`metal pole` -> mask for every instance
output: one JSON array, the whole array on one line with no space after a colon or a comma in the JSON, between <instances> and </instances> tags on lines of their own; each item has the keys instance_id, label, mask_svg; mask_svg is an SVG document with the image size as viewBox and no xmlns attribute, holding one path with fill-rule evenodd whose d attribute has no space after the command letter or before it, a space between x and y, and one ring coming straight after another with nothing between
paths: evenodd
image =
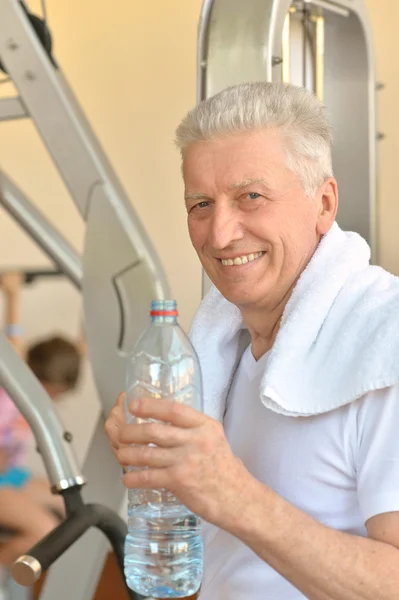
<instances>
[{"instance_id":1,"label":"metal pole","mask_svg":"<svg viewBox=\"0 0 399 600\"><path fill-rule=\"evenodd\" d=\"M316 30L315 67L315 91L317 96L321 102L324 102L324 66L325 44L325 21L323 16L320 15L315 18Z\"/></svg>"},{"instance_id":2,"label":"metal pole","mask_svg":"<svg viewBox=\"0 0 399 600\"><path fill-rule=\"evenodd\" d=\"M22 228L55 263L79 290L81 287L83 278L81 260L78 254L65 238L61 235L3 172L0 172L0 203Z\"/></svg>"},{"instance_id":3,"label":"metal pole","mask_svg":"<svg viewBox=\"0 0 399 600\"><path fill-rule=\"evenodd\" d=\"M282 78L283 82L288 83L290 82L290 38L291 30L290 26L291 18L291 12L289 11L286 15L284 23L283 31L282 50L282 60L283 58L282 67Z\"/></svg>"},{"instance_id":4,"label":"metal pole","mask_svg":"<svg viewBox=\"0 0 399 600\"><path fill-rule=\"evenodd\" d=\"M7 339L5 335L0 332L0 385L6 390L28 422L34 434L38 449L42 456L54 493L73 487L81 487L86 482L81 474L70 444L72 436L65 431L57 416L52 402L36 378L28 367L21 359Z\"/></svg>"}]
</instances>

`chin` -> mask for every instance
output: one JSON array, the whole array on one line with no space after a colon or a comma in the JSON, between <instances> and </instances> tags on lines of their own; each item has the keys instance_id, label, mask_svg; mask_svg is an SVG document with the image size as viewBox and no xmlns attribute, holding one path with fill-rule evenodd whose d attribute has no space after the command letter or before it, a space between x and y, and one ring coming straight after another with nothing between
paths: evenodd
<instances>
[{"instance_id":1,"label":"chin","mask_svg":"<svg viewBox=\"0 0 399 600\"><path fill-rule=\"evenodd\" d=\"M240 308L257 304L262 300L259 294L252 293L245 290L239 289L234 289L230 286L218 286L215 282L215 285L226 300Z\"/></svg>"}]
</instances>

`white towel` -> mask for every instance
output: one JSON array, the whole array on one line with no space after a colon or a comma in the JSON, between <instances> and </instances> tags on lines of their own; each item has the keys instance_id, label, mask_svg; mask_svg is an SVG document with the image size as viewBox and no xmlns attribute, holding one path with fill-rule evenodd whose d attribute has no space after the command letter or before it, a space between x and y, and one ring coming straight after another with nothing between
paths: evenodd
<instances>
[{"instance_id":1,"label":"white towel","mask_svg":"<svg viewBox=\"0 0 399 600\"><path fill-rule=\"evenodd\" d=\"M336 223L322 239L316 251L297 283L283 313L278 334L268 355L266 369L261 382L260 397L264 405L275 412L291 416L308 416L327 412L352 402L369 391L391 386L399 382L399 279L379 267L369 265L370 250L365 240L355 233L342 231ZM199 357L203 375L205 412L218 420L223 420L227 395L234 373L243 351L250 341L238 308L230 303L213 287L204 298L193 321L190 337Z\"/></svg>"}]
</instances>

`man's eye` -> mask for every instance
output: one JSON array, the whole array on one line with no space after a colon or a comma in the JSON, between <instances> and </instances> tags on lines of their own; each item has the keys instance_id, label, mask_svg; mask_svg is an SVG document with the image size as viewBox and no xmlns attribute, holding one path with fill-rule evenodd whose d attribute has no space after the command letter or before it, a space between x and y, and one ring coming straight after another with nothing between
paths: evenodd
<instances>
[{"instance_id":1,"label":"man's eye","mask_svg":"<svg viewBox=\"0 0 399 600\"><path fill-rule=\"evenodd\" d=\"M206 201L202 201L200 202L194 206L196 207L194 208L198 208L202 209L205 208L210 204Z\"/></svg>"},{"instance_id":2,"label":"man's eye","mask_svg":"<svg viewBox=\"0 0 399 600\"><path fill-rule=\"evenodd\" d=\"M261 195L259 193L251 192L249 194L248 192L248 197L252 200L258 199Z\"/></svg>"}]
</instances>

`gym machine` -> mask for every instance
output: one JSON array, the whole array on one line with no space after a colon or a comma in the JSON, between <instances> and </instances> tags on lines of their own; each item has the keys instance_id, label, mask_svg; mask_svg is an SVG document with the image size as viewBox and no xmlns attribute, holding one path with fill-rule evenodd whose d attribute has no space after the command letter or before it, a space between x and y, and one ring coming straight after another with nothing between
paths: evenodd
<instances>
[{"instance_id":1,"label":"gym machine","mask_svg":"<svg viewBox=\"0 0 399 600\"><path fill-rule=\"evenodd\" d=\"M122 567L125 524L117 515L125 495L118 466L109 451L104 431L104 416L108 414L124 384L126 352L146 326L150 301L169 297L169 287L162 267L150 241L75 98L51 51L51 35L44 21L30 14L26 5L18 0L0 0L0 60L2 69L13 82L19 94L16 98L0 99L0 120L31 118L41 136L86 224L83 256L79 260L67 244L4 173L1 178L2 204L82 291L88 352L96 385L104 411L99 420L83 469L84 476L77 465L71 448L70 437L57 419L52 403L29 369L13 350L4 335L0 335L0 382L10 395L32 428L53 489L64 496L67 512L67 520L14 564L12 574L19 583L30 586L62 553L62 558L49 571L41 597L45 600L87 600L93 596L110 542ZM98 536L95 528L102 530L109 540ZM59 585L62 580L68 581L68 586ZM138 597L129 590L130 598Z\"/></svg>"}]
</instances>

